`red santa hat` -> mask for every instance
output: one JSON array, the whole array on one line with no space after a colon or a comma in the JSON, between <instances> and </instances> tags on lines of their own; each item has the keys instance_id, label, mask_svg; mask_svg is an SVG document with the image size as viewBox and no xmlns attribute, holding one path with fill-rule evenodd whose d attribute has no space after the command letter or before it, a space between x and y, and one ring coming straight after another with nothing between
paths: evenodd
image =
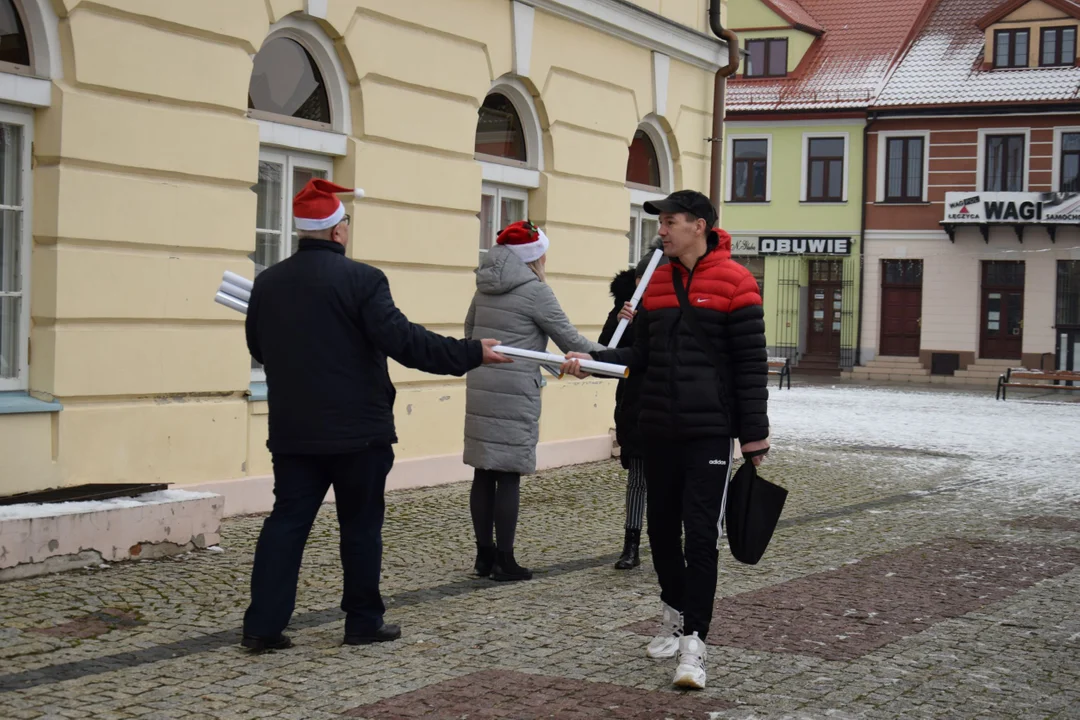
<instances>
[{"instance_id":1,"label":"red santa hat","mask_svg":"<svg viewBox=\"0 0 1080 720\"><path fill-rule=\"evenodd\" d=\"M301 231L319 231L334 227L344 218L345 212L344 205L335 195L348 193L358 199L364 198L364 191L360 189L346 188L320 178L313 178L305 186L293 199L293 211L296 228Z\"/></svg>"},{"instance_id":2,"label":"red santa hat","mask_svg":"<svg viewBox=\"0 0 1080 720\"><path fill-rule=\"evenodd\" d=\"M547 252L549 245L549 240L542 230L528 221L519 221L508 226L501 231L497 239L497 244L506 246L520 258L525 263L536 261Z\"/></svg>"}]
</instances>

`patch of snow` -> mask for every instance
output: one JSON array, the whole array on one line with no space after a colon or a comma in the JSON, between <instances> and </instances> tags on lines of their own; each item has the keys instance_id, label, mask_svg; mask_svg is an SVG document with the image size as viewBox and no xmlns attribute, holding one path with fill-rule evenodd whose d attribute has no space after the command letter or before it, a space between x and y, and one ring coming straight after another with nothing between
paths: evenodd
<instances>
[{"instance_id":1,"label":"patch of snow","mask_svg":"<svg viewBox=\"0 0 1080 720\"><path fill-rule=\"evenodd\" d=\"M125 508L129 508L215 497L214 493L170 489L149 493L135 497L124 497L99 500L56 503L25 503L0 507L0 521L41 518L73 514L92 513Z\"/></svg>"},{"instance_id":2,"label":"patch of snow","mask_svg":"<svg viewBox=\"0 0 1080 720\"><path fill-rule=\"evenodd\" d=\"M210 546L205 549L210 552L222 553L225 552L225 549L219 546L215 545L216 546Z\"/></svg>"}]
</instances>

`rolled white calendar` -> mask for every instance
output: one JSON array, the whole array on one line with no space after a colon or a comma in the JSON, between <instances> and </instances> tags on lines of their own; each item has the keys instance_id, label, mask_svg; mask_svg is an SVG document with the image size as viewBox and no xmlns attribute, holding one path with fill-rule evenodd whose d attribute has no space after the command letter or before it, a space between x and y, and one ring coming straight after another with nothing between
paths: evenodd
<instances>
[{"instance_id":1,"label":"rolled white calendar","mask_svg":"<svg viewBox=\"0 0 1080 720\"><path fill-rule=\"evenodd\" d=\"M246 315L253 282L239 275L226 271L218 291L215 296L215 302ZM555 376L555 370L566 360L564 356L550 353L525 350L499 345L494 348L495 352L511 357L538 361ZM624 378L629 376L629 370L626 366L581 359L581 368L595 375Z\"/></svg>"}]
</instances>

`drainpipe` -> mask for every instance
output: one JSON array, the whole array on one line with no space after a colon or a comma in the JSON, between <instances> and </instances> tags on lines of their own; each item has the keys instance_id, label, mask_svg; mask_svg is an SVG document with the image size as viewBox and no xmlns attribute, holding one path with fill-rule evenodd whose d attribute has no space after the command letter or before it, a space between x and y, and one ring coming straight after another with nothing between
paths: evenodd
<instances>
[{"instance_id":1,"label":"drainpipe","mask_svg":"<svg viewBox=\"0 0 1080 720\"><path fill-rule=\"evenodd\" d=\"M862 202L859 246L860 252L859 284L857 332L855 354L855 366L859 366L861 362L861 344L863 319L863 307L865 292L865 257L867 214L869 169L869 159L868 138L871 125L875 122L875 113L869 112L863 134ZM879 157L878 162L883 161Z\"/></svg>"},{"instance_id":2,"label":"drainpipe","mask_svg":"<svg viewBox=\"0 0 1080 720\"><path fill-rule=\"evenodd\" d=\"M729 64L715 73L712 136L709 140L713 145L711 156L711 176L710 199L719 212L721 205L721 189L723 181L723 131L726 79L737 71L740 63L739 38L734 32L723 27L721 21L721 0L710 0L709 11L709 21L712 32L718 37L726 41L728 45Z\"/></svg>"}]
</instances>

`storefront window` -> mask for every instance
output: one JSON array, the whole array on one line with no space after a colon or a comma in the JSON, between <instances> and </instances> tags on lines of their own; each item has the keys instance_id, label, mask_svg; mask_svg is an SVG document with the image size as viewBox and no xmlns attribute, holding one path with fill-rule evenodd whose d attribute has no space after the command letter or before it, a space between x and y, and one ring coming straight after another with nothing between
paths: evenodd
<instances>
[{"instance_id":1,"label":"storefront window","mask_svg":"<svg viewBox=\"0 0 1080 720\"><path fill-rule=\"evenodd\" d=\"M1070 326L1080 327L1080 260L1060 260L1057 265L1057 288L1056 323L1057 327Z\"/></svg>"}]
</instances>

